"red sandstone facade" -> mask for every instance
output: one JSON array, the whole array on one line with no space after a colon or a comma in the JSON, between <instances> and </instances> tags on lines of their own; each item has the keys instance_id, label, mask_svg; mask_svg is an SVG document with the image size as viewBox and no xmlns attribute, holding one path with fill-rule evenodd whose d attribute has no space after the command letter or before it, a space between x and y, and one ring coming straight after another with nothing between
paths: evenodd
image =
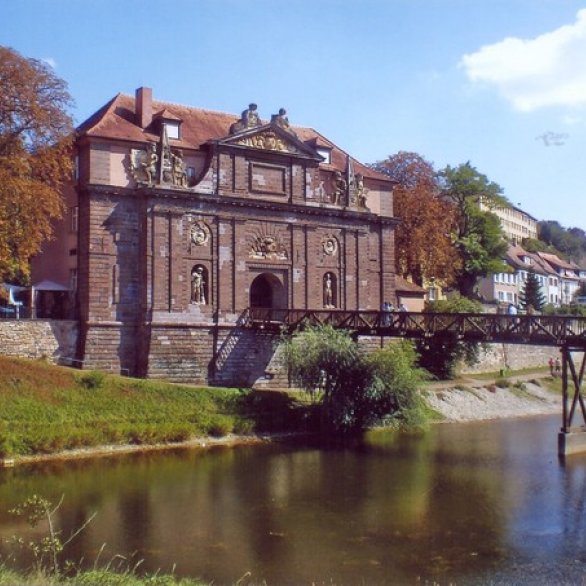
<instances>
[{"instance_id":1,"label":"red sandstone facade","mask_svg":"<svg viewBox=\"0 0 586 586\"><path fill-rule=\"evenodd\" d=\"M78 356L86 368L102 368L138 376L161 377L199 383L250 385L266 376L272 352L270 339L250 341L238 327L238 318L248 306L299 308L379 309L383 300L397 302L395 291L392 184L383 176L358 163L313 129L290 126L284 109L263 123L253 103L240 117L154 101L150 88L140 88L134 97L118 95L80 126L76 143L79 172L75 186L66 195L71 213L57 237L35 264L36 278L54 277L67 265L75 288L80 329ZM78 225L76 246L72 249L72 226Z\"/></svg>"}]
</instances>

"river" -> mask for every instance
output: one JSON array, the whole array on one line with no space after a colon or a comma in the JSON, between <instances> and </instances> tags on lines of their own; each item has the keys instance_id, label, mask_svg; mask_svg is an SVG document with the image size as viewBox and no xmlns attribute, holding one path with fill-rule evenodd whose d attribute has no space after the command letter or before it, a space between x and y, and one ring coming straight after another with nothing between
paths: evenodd
<instances>
[{"instance_id":1,"label":"river","mask_svg":"<svg viewBox=\"0 0 586 586\"><path fill-rule=\"evenodd\" d=\"M244 583L349 585L360 584L583 584L586 579L586 457L573 456L560 463L556 451L559 417L544 416L534 418L437 425L424 435L404 435L373 431L364 443L344 448L319 449L310 445L273 444L136 454L122 457L28 465L0 471L0 536L39 534L5 511L34 492L57 502L63 494L64 502L56 517L65 534L79 526L95 511L97 516L69 549L69 557L92 563L98 555L105 562L115 554L134 555L134 560L145 559L140 568L200 577L216 584L232 584L246 574Z\"/></svg>"}]
</instances>

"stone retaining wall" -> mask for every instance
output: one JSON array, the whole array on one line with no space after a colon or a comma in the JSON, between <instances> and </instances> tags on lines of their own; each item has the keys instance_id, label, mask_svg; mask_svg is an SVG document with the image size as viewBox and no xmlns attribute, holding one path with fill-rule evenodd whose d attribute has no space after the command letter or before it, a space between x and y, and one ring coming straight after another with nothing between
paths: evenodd
<instances>
[{"instance_id":1,"label":"stone retaining wall","mask_svg":"<svg viewBox=\"0 0 586 586\"><path fill-rule=\"evenodd\" d=\"M54 363L70 364L74 361L78 335L78 325L76 321L59 320L0 320L0 355L37 359L45 358Z\"/></svg>"},{"instance_id":2,"label":"stone retaining wall","mask_svg":"<svg viewBox=\"0 0 586 586\"><path fill-rule=\"evenodd\" d=\"M238 327L215 328L171 325L160 326L151 325L146 332L136 328L125 328L115 324L90 327L84 334L86 355L83 364L75 359L79 330L77 322L49 320L2 320L0 324L0 354L37 359L46 358L52 362L137 376L143 376L193 384L271 388L286 388L289 384L288 375L277 347L278 337L267 333L249 331ZM498 371L505 368L514 370L547 365L549 358L559 356L559 350L555 347L503 344L489 344L481 354L481 361L473 367L461 367L462 374ZM381 346L380 337L360 337L359 343L366 349L373 350ZM214 347L218 355L214 363Z\"/></svg>"},{"instance_id":3,"label":"stone retaining wall","mask_svg":"<svg viewBox=\"0 0 586 586\"><path fill-rule=\"evenodd\" d=\"M547 366L549 358L555 358L560 356L558 347L552 346L538 346L515 344L502 344L492 343L486 345L486 349L481 351L479 364L471 366L464 366L459 370L464 374L470 374L484 372L494 372L503 369L519 370L520 369Z\"/></svg>"}]
</instances>

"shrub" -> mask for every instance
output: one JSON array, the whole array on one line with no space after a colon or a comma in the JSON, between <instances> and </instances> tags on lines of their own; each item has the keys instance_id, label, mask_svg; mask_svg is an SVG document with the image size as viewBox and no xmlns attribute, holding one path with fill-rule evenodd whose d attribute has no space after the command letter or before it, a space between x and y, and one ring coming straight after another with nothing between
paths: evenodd
<instances>
[{"instance_id":1,"label":"shrub","mask_svg":"<svg viewBox=\"0 0 586 586\"><path fill-rule=\"evenodd\" d=\"M231 418L221 415L217 415L212 418L208 428L208 432L211 436L218 437L222 437L227 435L232 432L233 428L233 424Z\"/></svg>"},{"instance_id":2,"label":"shrub","mask_svg":"<svg viewBox=\"0 0 586 586\"><path fill-rule=\"evenodd\" d=\"M393 344L370 355L361 352L349 333L326 326L310 326L284 342L284 355L294 381L309 394L313 401L320 404L321 430L344 434L360 432L369 426L393 415L407 423L419 422L424 402L418 393L418 386L422 379L422 371L414 367L416 355L412 345L408 343Z\"/></svg>"},{"instance_id":3,"label":"shrub","mask_svg":"<svg viewBox=\"0 0 586 586\"><path fill-rule=\"evenodd\" d=\"M478 362L481 344L477 342L460 341L455 334L436 335L431 338L416 342L416 348L419 355L419 365L441 380L455 379L458 363L463 362L468 365L472 365ZM473 313L482 312L482 304L463 297L455 296L449 299L431 302L426 305L425 312L430 313Z\"/></svg>"},{"instance_id":4,"label":"shrub","mask_svg":"<svg viewBox=\"0 0 586 586\"><path fill-rule=\"evenodd\" d=\"M105 378L105 373L98 371L90 371L79 377L79 381L82 386L87 389L97 389L101 387L103 383Z\"/></svg>"}]
</instances>

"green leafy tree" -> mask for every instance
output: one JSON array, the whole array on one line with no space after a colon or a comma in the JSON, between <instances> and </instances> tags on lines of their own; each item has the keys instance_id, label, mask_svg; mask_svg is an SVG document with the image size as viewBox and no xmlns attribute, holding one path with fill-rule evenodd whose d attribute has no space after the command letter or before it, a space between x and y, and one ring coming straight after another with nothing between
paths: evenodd
<instances>
[{"instance_id":1,"label":"green leafy tree","mask_svg":"<svg viewBox=\"0 0 586 586\"><path fill-rule=\"evenodd\" d=\"M364 353L348 332L326 326L310 326L284 341L284 355L293 380L311 396L313 401L319 404L321 412L321 431L342 435L358 433L366 428L390 416L396 416L400 420L411 423L417 421L421 399L416 397L418 384L423 380L423 372L415 367L415 352L410 344L396 344L371 354Z\"/></svg>"},{"instance_id":2,"label":"green leafy tree","mask_svg":"<svg viewBox=\"0 0 586 586\"><path fill-rule=\"evenodd\" d=\"M505 270L503 259L507 249L507 244L498 218L492 213L481 208L481 203L488 208L511 205L502 194L502 189L495 183L488 180L486 176L479 172L468 162L455 168L448 166L439 173L442 195L456 207L457 224L453 239L461 260L461 267L458 268L456 278L457 288L462 296L470 297L474 295L476 284L479 278Z\"/></svg>"},{"instance_id":3,"label":"green leafy tree","mask_svg":"<svg viewBox=\"0 0 586 586\"><path fill-rule=\"evenodd\" d=\"M56 76L50 66L38 60L25 58L10 48L0 47L0 280L14 280L27 281L30 257L39 252L42 242L52 236L52 220L61 217L63 210L61 191L63 183L71 177L72 165L70 147L73 135L72 119L67 112L72 102L65 82Z\"/></svg>"},{"instance_id":4,"label":"green leafy tree","mask_svg":"<svg viewBox=\"0 0 586 586\"><path fill-rule=\"evenodd\" d=\"M527 277L522 290L520 293L520 306L527 311L535 310L536 311L541 311L546 303L546 298L542 290L537 276L534 270L530 269L527 273Z\"/></svg>"},{"instance_id":5,"label":"green leafy tree","mask_svg":"<svg viewBox=\"0 0 586 586\"><path fill-rule=\"evenodd\" d=\"M425 369L441 381L455 378L457 367L461 363L472 365L478 361L481 343L459 340L455 334L448 333L443 335L421 340L416 343L416 348L419 355L419 366ZM425 309L425 313L479 313L483 311L482 306L479 302L460 296L455 296L448 299L435 301L428 303Z\"/></svg>"}]
</instances>

